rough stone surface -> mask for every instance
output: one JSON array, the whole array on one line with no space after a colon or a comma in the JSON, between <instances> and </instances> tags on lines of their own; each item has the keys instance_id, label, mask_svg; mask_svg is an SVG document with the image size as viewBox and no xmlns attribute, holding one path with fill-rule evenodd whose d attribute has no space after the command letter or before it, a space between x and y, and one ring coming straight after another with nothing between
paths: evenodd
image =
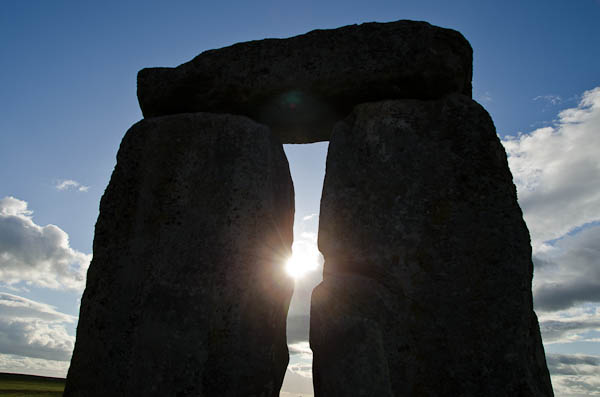
<instances>
[{"instance_id":1,"label":"rough stone surface","mask_svg":"<svg viewBox=\"0 0 600 397\"><path fill-rule=\"evenodd\" d=\"M466 96L452 95L439 100L401 100L362 104L346 119L336 125L330 141L320 215L319 247L325 258L324 280L314 291L312 296L310 342L314 354L313 371L316 396L553 396L536 316L533 311L531 289L532 267L529 235L520 210L505 153L489 116L483 108Z\"/></svg>"},{"instance_id":2,"label":"rough stone surface","mask_svg":"<svg viewBox=\"0 0 600 397\"><path fill-rule=\"evenodd\" d=\"M67 379L65 396L278 396L288 361L285 325L294 282L283 274L281 263L291 250L294 205L293 186L282 146L266 127L240 116L195 113L143 120L131 128L123 139L110 183L102 199L94 242L94 253L82 302L75 349Z\"/></svg>"},{"instance_id":3,"label":"rough stone surface","mask_svg":"<svg viewBox=\"0 0 600 397\"><path fill-rule=\"evenodd\" d=\"M246 115L269 126L283 143L305 143L328 140L334 124L349 114L354 106L364 102L402 98L432 99L455 91L471 97L472 50L466 39L458 32L433 26L425 22L401 20L389 23L368 23L329 30L316 30L306 34L286 39L269 39L236 44L229 47L204 52L191 61L174 68L150 68L141 70L138 75L138 98L144 116L149 117L186 112L205 111Z\"/></svg>"}]
</instances>

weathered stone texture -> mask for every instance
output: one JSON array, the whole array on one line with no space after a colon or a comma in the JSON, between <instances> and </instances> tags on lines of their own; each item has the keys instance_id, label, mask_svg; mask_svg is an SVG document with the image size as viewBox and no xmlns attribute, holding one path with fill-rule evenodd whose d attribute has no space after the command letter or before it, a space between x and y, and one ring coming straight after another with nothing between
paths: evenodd
<instances>
[{"instance_id":1,"label":"weathered stone texture","mask_svg":"<svg viewBox=\"0 0 600 397\"><path fill-rule=\"evenodd\" d=\"M142 120L128 131L119 150L116 167L101 203L94 242L94 253L82 302L75 349L68 375L64 396L278 396L288 360L285 329L287 311L294 283L282 273L281 261L290 253L294 210L293 186L282 146L266 127L240 116L195 113Z\"/></svg>"},{"instance_id":2,"label":"weathered stone texture","mask_svg":"<svg viewBox=\"0 0 600 397\"><path fill-rule=\"evenodd\" d=\"M386 101L361 105L346 119L336 125L330 141L320 215L319 248L325 257L324 280L314 291L312 299L310 341L314 356L313 371L316 396L553 396L536 317L533 311L531 289L532 267L529 235L520 210L505 153L489 116L483 108L466 96L452 95L436 101L408 100Z\"/></svg>"},{"instance_id":3,"label":"weathered stone texture","mask_svg":"<svg viewBox=\"0 0 600 397\"><path fill-rule=\"evenodd\" d=\"M467 40L457 31L433 26L425 22L401 20L389 23L368 23L329 30L316 30L306 34L286 39L269 39L236 44L229 47L204 52L191 61L174 68L150 68L141 70L138 75L138 98L144 117L196 111L222 112L246 115L269 126L283 143L307 143L328 140L334 123L349 114L354 106L363 102L402 98L432 99L454 92L471 96L472 50Z\"/></svg>"}]
</instances>

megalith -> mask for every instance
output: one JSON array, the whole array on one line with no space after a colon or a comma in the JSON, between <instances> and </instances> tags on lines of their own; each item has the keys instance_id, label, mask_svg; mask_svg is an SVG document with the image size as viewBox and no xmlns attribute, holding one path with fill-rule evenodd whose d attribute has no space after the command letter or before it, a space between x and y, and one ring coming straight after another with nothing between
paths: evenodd
<instances>
[{"instance_id":1,"label":"megalith","mask_svg":"<svg viewBox=\"0 0 600 397\"><path fill-rule=\"evenodd\" d=\"M468 96L453 94L434 100L404 99L367 103L357 106L347 118L336 124L330 141L320 214L318 246L325 258L323 281L312 293L310 344L314 354L313 377L316 397L331 396L553 396L536 316L533 311L531 290L532 270L530 239L517 199L505 152L497 136L491 119L485 110Z\"/></svg>"},{"instance_id":2,"label":"megalith","mask_svg":"<svg viewBox=\"0 0 600 397\"><path fill-rule=\"evenodd\" d=\"M307 143L328 140L335 123L349 114L355 105L365 102L401 98L432 99L455 91L471 96L472 52L470 44L459 32L434 26L424 22L403 20L389 23L367 23L328 30L317 30L288 39L270 39L240 43L220 49L205 51L190 61L175 68L146 68L138 73L138 99L144 116L149 117L188 112L213 112L246 115L270 127L283 143Z\"/></svg>"},{"instance_id":3,"label":"megalith","mask_svg":"<svg viewBox=\"0 0 600 397\"><path fill-rule=\"evenodd\" d=\"M283 274L282 263L290 254L294 211L294 194L287 161L282 146L267 127L242 116L204 113L190 113L141 120L128 131L118 152L117 164L100 205L100 213L96 226L92 260L82 301L76 343L63 396L270 396L278 396L288 361L286 338L286 318L294 282Z\"/></svg>"},{"instance_id":4,"label":"megalith","mask_svg":"<svg viewBox=\"0 0 600 397\"><path fill-rule=\"evenodd\" d=\"M460 32L406 20L387 23L368 23L329 30L316 30L297 37L246 42L203 53L176 68L147 68L138 73L138 99L145 119L133 126L123 138L111 180L101 201L86 289L82 298L77 337L64 396L173 396L278 397L287 364L286 319L294 282L283 273L283 263L291 253L295 194L282 144L330 141L321 206L318 243L325 260L323 282L312 292L310 342L314 354L313 377L316 397L345 396L553 396L531 292L532 267L529 235L520 210L505 153L488 113L471 98L472 48Z\"/></svg>"}]
</instances>

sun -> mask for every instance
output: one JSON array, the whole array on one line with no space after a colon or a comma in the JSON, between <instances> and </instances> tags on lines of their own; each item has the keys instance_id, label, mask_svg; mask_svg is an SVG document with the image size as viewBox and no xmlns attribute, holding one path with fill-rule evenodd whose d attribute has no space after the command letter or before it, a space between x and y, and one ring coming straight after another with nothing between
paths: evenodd
<instances>
[{"instance_id":1,"label":"sun","mask_svg":"<svg viewBox=\"0 0 600 397\"><path fill-rule=\"evenodd\" d=\"M292 254L288 259L285 265L285 272L291 277L295 279L300 279L306 274L317 269L319 265L319 259L320 255L316 247L300 242L292 244Z\"/></svg>"}]
</instances>

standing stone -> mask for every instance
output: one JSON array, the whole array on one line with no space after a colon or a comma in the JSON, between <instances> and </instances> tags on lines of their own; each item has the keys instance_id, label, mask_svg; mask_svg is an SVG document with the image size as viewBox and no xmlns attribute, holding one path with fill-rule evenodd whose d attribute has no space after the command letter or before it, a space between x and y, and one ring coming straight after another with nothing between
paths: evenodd
<instances>
[{"instance_id":1,"label":"standing stone","mask_svg":"<svg viewBox=\"0 0 600 397\"><path fill-rule=\"evenodd\" d=\"M240 43L220 49L205 51L190 61L175 68L147 68L138 72L138 99L144 116L149 117L188 112L221 112L245 115L269 126L282 143L307 143L328 140L334 124L349 114L355 105L366 102L400 98L434 99L449 93L456 92L471 96L472 48L468 42L459 32L434 26L424 22L402 20L388 23L367 23L326 30L317 30L287 39L269 39Z\"/></svg>"},{"instance_id":2,"label":"standing stone","mask_svg":"<svg viewBox=\"0 0 600 397\"><path fill-rule=\"evenodd\" d=\"M435 101L406 100L361 104L348 118L336 125L330 142L320 215L319 248L325 257L324 280L314 291L312 296L310 342L314 355L313 369L315 396L553 396L536 316L533 311L531 289L532 267L529 235L520 210L505 153L489 116L483 108L466 96L452 95Z\"/></svg>"},{"instance_id":3,"label":"standing stone","mask_svg":"<svg viewBox=\"0 0 600 397\"><path fill-rule=\"evenodd\" d=\"M294 283L283 273L281 263L290 254L294 211L294 194L287 161L282 146L266 127L240 116L195 113L142 120L132 127L123 139L111 180L101 202L94 242L94 253L82 301L76 344L68 375L64 396L278 396L288 361L285 326L288 307Z\"/></svg>"}]
</instances>

